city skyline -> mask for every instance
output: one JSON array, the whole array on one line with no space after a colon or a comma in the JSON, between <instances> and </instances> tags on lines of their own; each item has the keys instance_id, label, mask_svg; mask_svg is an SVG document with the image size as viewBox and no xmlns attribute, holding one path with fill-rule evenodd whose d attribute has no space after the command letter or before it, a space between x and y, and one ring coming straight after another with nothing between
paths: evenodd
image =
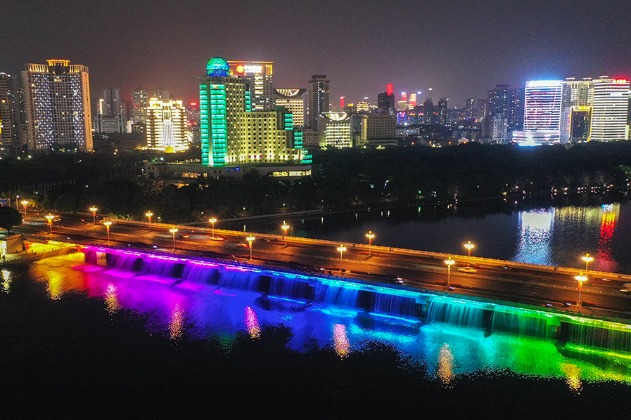
<instances>
[{"instance_id":1,"label":"city skyline","mask_svg":"<svg viewBox=\"0 0 631 420\"><path fill-rule=\"evenodd\" d=\"M120 87L124 99L130 99L132 89L167 89L176 98L186 101L196 100L197 86L205 64L211 57L220 56L230 60L267 60L274 63L274 87L305 88L312 74L326 74L331 81L331 103L335 104L340 96L346 96L346 103L359 101L366 97L373 103L391 82L398 97L402 91L424 93L416 100L450 98L449 107L463 107L466 97L483 98L497 83L520 87L528 80L609 76L628 77L631 72L631 47L620 41L628 38L631 32L625 23L631 5L623 2L608 2L608 7L599 6L598 13L586 1L564 2L496 2L434 1L424 2L402 1L385 6L383 2L339 3L327 0L303 3L242 1L237 4L221 1L208 4L194 0L179 3L174 7L157 8L154 3L117 1L87 4L68 0L56 4L36 0L29 2L9 2L0 35L5 40L0 63L0 70L16 77L26 64L60 57L90 68L92 97L108 87Z\"/></svg>"}]
</instances>

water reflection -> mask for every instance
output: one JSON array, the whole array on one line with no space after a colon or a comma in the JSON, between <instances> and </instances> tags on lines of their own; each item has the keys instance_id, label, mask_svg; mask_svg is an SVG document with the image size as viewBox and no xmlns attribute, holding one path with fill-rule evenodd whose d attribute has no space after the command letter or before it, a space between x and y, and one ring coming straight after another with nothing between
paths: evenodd
<instances>
[{"instance_id":1,"label":"water reflection","mask_svg":"<svg viewBox=\"0 0 631 420\"><path fill-rule=\"evenodd\" d=\"M2 281L2 289L3 293L9 293L11 285L11 272L5 269L1 269Z\"/></svg>"},{"instance_id":2,"label":"water reflection","mask_svg":"<svg viewBox=\"0 0 631 420\"><path fill-rule=\"evenodd\" d=\"M513 258L515 260L527 263L546 265L552 265L552 261L550 255L555 212L554 208L525 211L520 212L518 216L518 234L517 251Z\"/></svg>"},{"instance_id":3,"label":"water reflection","mask_svg":"<svg viewBox=\"0 0 631 420\"><path fill-rule=\"evenodd\" d=\"M108 270L94 271L94 267L67 261L62 265L57 257L32 266L32 277L48 284L50 298L61 299L66 290L83 290L91 297L99 297L105 301L105 310L112 313L123 308L134 312L145 321L147 329L152 333L156 332L171 340L213 338L228 350L245 325L249 337L258 338L265 326L284 325L290 327L292 335L287 347L298 352L311 348L314 343L323 348L332 347L340 358L352 357L350 349L358 351L368 342L376 341L395 346L398 351L425 365L428 372L448 386L459 375L482 371L494 372L509 371L530 376L566 379L572 389L580 390L582 382L609 380L631 383L631 369L628 364L598 363L560 353L555 341L500 333L486 334L484 329L462 327L438 323L412 324L396 317L383 318L354 309L341 308L315 302L307 305L296 301L284 300L272 305L270 299L254 291L229 289L208 285L192 289L181 283L175 284L149 276L132 277Z\"/></svg>"},{"instance_id":4,"label":"water reflection","mask_svg":"<svg viewBox=\"0 0 631 420\"><path fill-rule=\"evenodd\" d=\"M339 358L344 358L348 356L350 352L350 345L347 334L346 326L342 324L334 324L333 335L334 346L336 353L341 357Z\"/></svg>"}]
</instances>

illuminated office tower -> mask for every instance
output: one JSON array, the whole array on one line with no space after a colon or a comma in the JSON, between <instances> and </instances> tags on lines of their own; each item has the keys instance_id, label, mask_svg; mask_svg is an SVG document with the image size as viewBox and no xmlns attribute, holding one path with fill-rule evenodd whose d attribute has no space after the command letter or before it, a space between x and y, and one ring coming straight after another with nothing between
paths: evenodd
<instances>
[{"instance_id":1,"label":"illuminated office tower","mask_svg":"<svg viewBox=\"0 0 631 420\"><path fill-rule=\"evenodd\" d=\"M286 109L293 114L293 122L295 127L303 127L305 119L305 105L304 107L306 89L292 88L280 88L274 90L275 105Z\"/></svg>"},{"instance_id":2,"label":"illuminated office tower","mask_svg":"<svg viewBox=\"0 0 631 420\"><path fill-rule=\"evenodd\" d=\"M0 72L0 156L15 155L19 148L19 139L18 132L19 128L18 119L18 111L15 93L16 93L13 78L8 74Z\"/></svg>"},{"instance_id":3,"label":"illuminated office tower","mask_svg":"<svg viewBox=\"0 0 631 420\"><path fill-rule=\"evenodd\" d=\"M89 151L93 149L91 112L88 67L81 65L71 65L69 60L57 59L49 59L46 64L27 64L22 74L26 112L27 138L28 147L31 152L68 151Z\"/></svg>"},{"instance_id":4,"label":"illuminated office tower","mask_svg":"<svg viewBox=\"0 0 631 420\"><path fill-rule=\"evenodd\" d=\"M231 76L246 79L250 81L250 89L252 109L257 111L268 110L272 110L274 106L273 89L273 62L265 61L228 61Z\"/></svg>"},{"instance_id":5,"label":"illuminated office tower","mask_svg":"<svg viewBox=\"0 0 631 420\"><path fill-rule=\"evenodd\" d=\"M391 115L395 115L395 97L393 93L393 84L386 84L386 92L380 93L378 95L378 112L381 113Z\"/></svg>"},{"instance_id":6,"label":"illuminated office tower","mask_svg":"<svg viewBox=\"0 0 631 420\"><path fill-rule=\"evenodd\" d=\"M189 142L187 136L187 125L186 110L183 105L182 101L162 100L155 98L150 98L147 110L147 116L145 126L145 130L148 149L164 151L170 153L184 151L189 148Z\"/></svg>"},{"instance_id":7,"label":"illuminated office tower","mask_svg":"<svg viewBox=\"0 0 631 420\"><path fill-rule=\"evenodd\" d=\"M146 107L147 109L149 99L146 91L141 89L137 89L132 91L132 104L131 119L134 124L140 123L144 123L146 119Z\"/></svg>"},{"instance_id":8,"label":"illuminated office tower","mask_svg":"<svg viewBox=\"0 0 631 420\"><path fill-rule=\"evenodd\" d=\"M627 128L627 123L629 100L629 90L630 84L628 80L624 79L612 79L605 76L594 80L593 99L589 141L616 141L628 139Z\"/></svg>"},{"instance_id":9,"label":"illuminated office tower","mask_svg":"<svg viewBox=\"0 0 631 420\"><path fill-rule=\"evenodd\" d=\"M312 75L312 79L308 83L308 119L309 127L316 130L318 129L318 125L319 115L329 111L329 86L330 82L326 77L326 75Z\"/></svg>"},{"instance_id":10,"label":"illuminated office tower","mask_svg":"<svg viewBox=\"0 0 631 420\"><path fill-rule=\"evenodd\" d=\"M563 83L561 126L560 133L561 143L567 143L571 141L587 141L589 134L594 93L594 81L590 78L583 78L581 81L574 78L567 78Z\"/></svg>"},{"instance_id":11,"label":"illuminated office tower","mask_svg":"<svg viewBox=\"0 0 631 420\"><path fill-rule=\"evenodd\" d=\"M224 58L214 57L207 63L206 74L202 79L200 86L200 129L202 165L211 167L234 166L245 164L298 164L311 163L311 156L303 147L301 134L294 135L292 114L281 110L269 111L253 111L251 106L250 81L243 78L230 75L230 66Z\"/></svg>"},{"instance_id":12,"label":"illuminated office tower","mask_svg":"<svg viewBox=\"0 0 631 420\"><path fill-rule=\"evenodd\" d=\"M170 92L167 90L160 89L156 89L152 91L151 98L156 98L163 101L168 101L171 99L170 96Z\"/></svg>"},{"instance_id":13,"label":"illuminated office tower","mask_svg":"<svg viewBox=\"0 0 631 420\"><path fill-rule=\"evenodd\" d=\"M560 142L561 111L562 107L562 81L558 80L546 80L542 81L527 81L525 89L524 116L524 131L514 131L512 137L514 142L520 145L529 145L552 144Z\"/></svg>"},{"instance_id":14,"label":"illuminated office tower","mask_svg":"<svg viewBox=\"0 0 631 420\"><path fill-rule=\"evenodd\" d=\"M353 140L351 126L351 114L344 112L324 112L319 114L319 120L318 124L319 130L319 145L322 147L327 147L346 148L353 147Z\"/></svg>"}]
</instances>

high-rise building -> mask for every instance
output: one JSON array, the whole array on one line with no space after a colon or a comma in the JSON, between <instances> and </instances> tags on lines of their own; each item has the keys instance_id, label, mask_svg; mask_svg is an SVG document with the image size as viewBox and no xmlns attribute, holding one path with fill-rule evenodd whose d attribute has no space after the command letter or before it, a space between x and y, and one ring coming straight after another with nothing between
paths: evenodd
<instances>
[{"instance_id":1,"label":"high-rise building","mask_svg":"<svg viewBox=\"0 0 631 420\"><path fill-rule=\"evenodd\" d=\"M59 59L49 59L46 64L27 64L22 74L26 111L27 141L29 150L33 152L47 152L55 150L72 151L79 150L88 151L93 149L91 112L88 67L81 65L71 65L69 60Z\"/></svg>"},{"instance_id":2,"label":"high-rise building","mask_svg":"<svg viewBox=\"0 0 631 420\"><path fill-rule=\"evenodd\" d=\"M583 78L581 81L574 78L567 78L563 83L562 109L560 138L562 144L571 141L588 141L589 130L591 119L591 108L593 103L594 89L594 81L590 78Z\"/></svg>"},{"instance_id":3,"label":"high-rise building","mask_svg":"<svg viewBox=\"0 0 631 420\"><path fill-rule=\"evenodd\" d=\"M534 145L560 143L561 114L562 106L562 81L558 80L539 80L537 81L527 81L525 89L524 124L524 131L514 131L512 137L514 142L520 145Z\"/></svg>"},{"instance_id":4,"label":"high-rise building","mask_svg":"<svg viewBox=\"0 0 631 420\"><path fill-rule=\"evenodd\" d=\"M476 112L475 99L473 98L468 98L466 99L465 110L465 119L470 120L472 120L476 118Z\"/></svg>"},{"instance_id":5,"label":"high-rise building","mask_svg":"<svg viewBox=\"0 0 631 420\"><path fill-rule=\"evenodd\" d=\"M20 147L19 140L19 135L18 104L16 98L16 92L13 78L8 74L0 72L0 157L10 155L15 155Z\"/></svg>"},{"instance_id":6,"label":"high-rise building","mask_svg":"<svg viewBox=\"0 0 631 420\"><path fill-rule=\"evenodd\" d=\"M351 125L351 114L344 112L324 112L319 115L318 128L319 126L320 139L319 143L321 147L325 147L348 148L353 147L353 139Z\"/></svg>"},{"instance_id":7,"label":"high-rise building","mask_svg":"<svg viewBox=\"0 0 631 420\"><path fill-rule=\"evenodd\" d=\"M523 105L523 90L519 88L510 88L508 84L497 84L494 89L489 90L487 104L488 118L483 122L487 127L486 133L501 133L503 129L499 131L492 129L493 126L497 127L499 121L505 128L509 138L514 131L523 129L524 108ZM496 143L500 137L506 141L506 135L492 137Z\"/></svg>"},{"instance_id":8,"label":"high-rise building","mask_svg":"<svg viewBox=\"0 0 631 420\"><path fill-rule=\"evenodd\" d=\"M392 84L388 84L387 87L386 92L380 93L378 95L378 112L385 114L391 115L395 115L395 97L393 93L393 88Z\"/></svg>"},{"instance_id":9,"label":"high-rise building","mask_svg":"<svg viewBox=\"0 0 631 420\"><path fill-rule=\"evenodd\" d=\"M148 105L149 98L146 90L138 89L132 90L132 102L131 119L134 124L140 123L144 124L146 117L146 109Z\"/></svg>"},{"instance_id":10,"label":"high-rise building","mask_svg":"<svg viewBox=\"0 0 631 420\"><path fill-rule=\"evenodd\" d=\"M594 80L593 97L589 141L616 141L628 139L627 126L629 99L629 92L630 84L628 79L615 79L604 76Z\"/></svg>"},{"instance_id":11,"label":"high-rise building","mask_svg":"<svg viewBox=\"0 0 631 420\"><path fill-rule=\"evenodd\" d=\"M423 106L424 111L423 124L438 124L438 116L436 111L434 108L433 101L431 96L424 101Z\"/></svg>"},{"instance_id":12,"label":"high-rise building","mask_svg":"<svg viewBox=\"0 0 631 420\"><path fill-rule=\"evenodd\" d=\"M224 58L214 57L207 63L206 74L200 82L200 129L202 165L214 167L231 166L246 164L262 164L289 163L298 164L311 163L311 156L302 144L302 131L293 132L293 115L282 110L266 111L253 111L251 103L250 81L230 75L230 65Z\"/></svg>"},{"instance_id":13,"label":"high-rise building","mask_svg":"<svg viewBox=\"0 0 631 420\"><path fill-rule=\"evenodd\" d=\"M103 96L99 101L94 126L96 132L103 133L120 133L125 132L126 119L122 112L123 108L120 96L120 90L117 88L108 88L103 90Z\"/></svg>"},{"instance_id":14,"label":"high-rise building","mask_svg":"<svg viewBox=\"0 0 631 420\"><path fill-rule=\"evenodd\" d=\"M447 125L448 121L448 102L446 98L440 98L437 104L438 112L439 124L443 126Z\"/></svg>"},{"instance_id":15,"label":"high-rise building","mask_svg":"<svg viewBox=\"0 0 631 420\"><path fill-rule=\"evenodd\" d=\"M311 80L308 83L308 119L309 127L316 130L318 129L318 116L322 113L329 111L329 86L330 82L326 77L326 75L313 75Z\"/></svg>"},{"instance_id":16,"label":"high-rise building","mask_svg":"<svg viewBox=\"0 0 631 420\"><path fill-rule=\"evenodd\" d=\"M154 89L151 94L151 98L155 98L159 100L165 101L169 101L171 99L170 97L170 93L168 90L160 89Z\"/></svg>"},{"instance_id":17,"label":"high-rise building","mask_svg":"<svg viewBox=\"0 0 631 420\"><path fill-rule=\"evenodd\" d=\"M274 89L274 93L275 105L286 109L292 113L294 126L303 128L305 119L305 95L306 89L294 88L280 88L278 89Z\"/></svg>"},{"instance_id":18,"label":"high-rise building","mask_svg":"<svg viewBox=\"0 0 631 420\"><path fill-rule=\"evenodd\" d=\"M273 89L273 62L267 61L228 61L230 68L230 75L234 77L244 78L250 81L250 89L252 109L257 111L268 110L272 110L274 106Z\"/></svg>"},{"instance_id":19,"label":"high-rise building","mask_svg":"<svg viewBox=\"0 0 631 420\"><path fill-rule=\"evenodd\" d=\"M147 110L147 117L145 125L145 130L148 149L164 151L168 153L178 152L187 150L190 145L187 136L187 125L186 110L183 105L182 101L162 100L155 98L150 98Z\"/></svg>"}]
</instances>

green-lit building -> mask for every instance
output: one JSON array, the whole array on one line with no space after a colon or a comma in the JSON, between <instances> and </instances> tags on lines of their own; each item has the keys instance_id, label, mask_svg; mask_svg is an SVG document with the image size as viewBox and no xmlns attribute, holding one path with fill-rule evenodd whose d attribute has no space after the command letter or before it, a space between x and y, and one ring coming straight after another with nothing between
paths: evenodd
<instances>
[{"instance_id":1,"label":"green-lit building","mask_svg":"<svg viewBox=\"0 0 631 420\"><path fill-rule=\"evenodd\" d=\"M244 165L311 165L311 155L303 146L301 132L293 133L293 115L283 108L270 111L252 111L250 85L247 79L229 76L230 68L228 63L224 58L215 57L208 61L206 75L202 80L200 86L200 118L201 160L203 166L218 167Z\"/></svg>"}]
</instances>

